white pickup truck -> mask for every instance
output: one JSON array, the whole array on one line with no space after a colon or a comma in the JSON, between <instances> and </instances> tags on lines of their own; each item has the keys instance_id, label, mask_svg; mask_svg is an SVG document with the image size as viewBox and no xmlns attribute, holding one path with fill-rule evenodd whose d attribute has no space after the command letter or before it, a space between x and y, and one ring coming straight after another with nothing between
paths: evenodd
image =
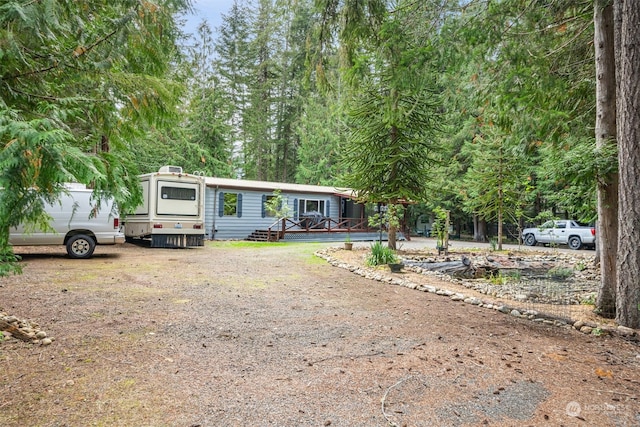
<instances>
[{"instance_id":1,"label":"white pickup truck","mask_svg":"<svg viewBox=\"0 0 640 427\"><path fill-rule=\"evenodd\" d=\"M562 244L566 244L571 249L576 250L580 249L584 246L595 247L596 243L596 231L594 227L590 227L582 226L574 220L550 220L537 227L523 229L522 234L524 244L528 246L534 246L538 243L557 245Z\"/></svg>"}]
</instances>

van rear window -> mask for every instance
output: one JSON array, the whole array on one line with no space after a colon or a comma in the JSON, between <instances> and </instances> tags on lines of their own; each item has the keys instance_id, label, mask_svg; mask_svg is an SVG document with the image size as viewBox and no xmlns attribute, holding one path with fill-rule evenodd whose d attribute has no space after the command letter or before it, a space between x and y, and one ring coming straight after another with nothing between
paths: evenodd
<instances>
[{"instance_id":1,"label":"van rear window","mask_svg":"<svg viewBox=\"0 0 640 427\"><path fill-rule=\"evenodd\" d=\"M190 188L171 187L167 186L161 186L161 199L178 200L185 200L196 201L196 189Z\"/></svg>"}]
</instances>

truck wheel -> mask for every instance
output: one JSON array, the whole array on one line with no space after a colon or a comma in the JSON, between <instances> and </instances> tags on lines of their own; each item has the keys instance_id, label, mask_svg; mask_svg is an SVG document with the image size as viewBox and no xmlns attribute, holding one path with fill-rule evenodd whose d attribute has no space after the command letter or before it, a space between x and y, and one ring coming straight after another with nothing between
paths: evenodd
<instances>
[{"instance_id":1,"label":"truck wheel","mask_svg":"<svg viewBox=\"0 0 640 427\"><path fill-rule=\"evenodd\" d=\"M91 257L95 249L96 244L94 240L89 236L82 234L78 234L73 236L67 241L66 245L66 249L68 254L71 258L78 259L85 259Z\"/></svg>"},{"instance_id":2,"label":"truck wheel","mask_svg":"<svg viewBox=\"0 0 640 427\"><path fill-rule=\"evenodd\" d=\"M582 243L580 237L576 236L571 236L568 241L568 247L573 250L578 250L582 247Z\"/></svg>"},{"instance_id":3,"label":"truck wheel","mask_svg":"<svg viewBox=\"0 0 640 427\"><path fill-rule=\"evenodd\" d=\"M537 242L534 235L532 234L527 234L526 236L525 234L524 241L525 245L530 246L535 246Z\"/></svg>"}]
</instances>

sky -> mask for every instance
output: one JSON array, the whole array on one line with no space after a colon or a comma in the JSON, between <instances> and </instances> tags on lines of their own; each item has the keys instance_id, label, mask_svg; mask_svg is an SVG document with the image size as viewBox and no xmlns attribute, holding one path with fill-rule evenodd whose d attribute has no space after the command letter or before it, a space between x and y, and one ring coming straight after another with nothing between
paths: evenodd
<instances>
[{"instance_id":1,"label":"sky","mask_svg":"<svg viewBox=\"0 0 640 427\"><path fill-rule=\"evenodd\" d=\"M197 27L203 20L207 20L212 30L221 25L222 19L222 13L227 14L235 0L193 0L192 2L194 10L194 14L186 16L185 31L189 33L195 33Z\"/></svg>"}]
</instances>

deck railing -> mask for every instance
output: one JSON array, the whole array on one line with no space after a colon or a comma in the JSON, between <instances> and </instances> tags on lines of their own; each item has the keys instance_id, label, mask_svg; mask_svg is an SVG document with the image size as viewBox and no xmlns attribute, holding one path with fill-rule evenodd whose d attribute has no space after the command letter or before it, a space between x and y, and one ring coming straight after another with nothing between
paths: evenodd
<instances>
[{"instance_id":1,"label":"deck railing","mask_svg":"<svg viewBox=\"0 0 640 427\"><path fill-rule=\"evenodd\" d=\"M354 233L361 232L369 232L377 230L370 227L367 219L357 218L344 218L337 220L330 218L324 218L317 221L307 218L303 218L297 221L290 218L281 218L269 226L267 231L269 241L276 241L282 239L287 232L327 233L336 232Z\"/></svg>"}]
</instances>

